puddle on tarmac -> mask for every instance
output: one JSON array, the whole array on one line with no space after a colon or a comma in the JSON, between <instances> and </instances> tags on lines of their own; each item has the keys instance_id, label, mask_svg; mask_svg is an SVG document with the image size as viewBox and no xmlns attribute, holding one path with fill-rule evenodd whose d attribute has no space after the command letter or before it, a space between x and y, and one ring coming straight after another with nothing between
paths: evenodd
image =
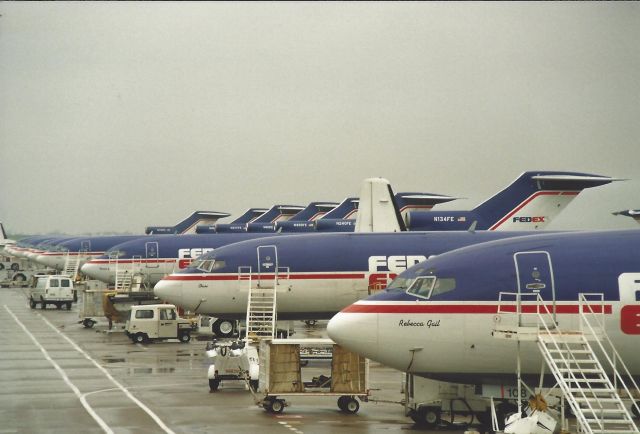
<instances>
[{"instance_id":1,"label":"puddle on tarmac","mask_svg":"<svg viewBox=\"0 0 640 434\"><path fill-rule=\"evenodd\" d=\"M124 363L126 359L122 358L114 358L106 357L101 360L105 363Z\"/></svg>"}]
</instances>

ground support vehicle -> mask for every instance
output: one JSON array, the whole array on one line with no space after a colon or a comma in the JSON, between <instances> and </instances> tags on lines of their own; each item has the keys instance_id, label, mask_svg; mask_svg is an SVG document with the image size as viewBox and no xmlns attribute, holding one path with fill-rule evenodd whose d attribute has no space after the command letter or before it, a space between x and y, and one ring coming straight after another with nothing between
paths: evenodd
<instances>
[{"instance_id":1,"label":"ground support vehicle","mask_svg":"<svg viewBox=\"0 0 640 434\"><path fill-rule=\"evenodd\" d=\"M125 334L135 343L143 343L158 340L177 339L184 343L189 342L191 338L192 322L179 317L178 318L176 306L169 304L152 304L148 305L136 305L131 307L130 317L125 326Z\"/></svg>"},{"instance_id":2,"label":"ground support vehicle","mask_svg":"<svg viewBox=\"0 0 640 434\"><path fill-rule=\"evenodd\" d=\"M32 309L36 308L39 303L42 310L49 304L53 304L60 310L63 306L70 310L74 299L74 291L73 282L69 276L59 275L36 275L34 285L28 290L29 304Z\"/></svg>"},{"instance_id":3,"label":"ground support vehicle","mask_svg":"<svg viewBox=\"0 0 640 434\"><path fill-rule=\"evenodd\" d=\"M107 294L112 292L107 289L104 283L96 280L87 280L78 284L78 291L80 292L82 300L79 306L79 323L83 324L84 327L91 328L98 322L98 318L106 318L104 302Z\"/></svg>"},{"instance_id":4,"label":"ground support vehicle","mask_svg":"<svg viewBox=\"0 0 640 434\"><path fill-rule=\"evenodd\" d=\"M364 402L368 401L369 394L368 379L368 362L364 357L346 350L329 339L265 339L260 342L260 365L258 390L254 395L256 403L267 411L273 413L281 413L289 403L281 397L288 396L302 397L307 396L329 396L338 397L337 402L339 409L346 413L354 414L358 411L360 405L357 398ZM300 353L302 347L331 347L331 377L321 375L309 381L303 381Z\"/></svg>"},{"instance_id":5,"label":"ground support vehicle","mask_svg":"<svg viewBox=\"0 0 640 434\"><path fill-rule=\"evenodd\" d=\"M253 345L249 344L242 340L230 341L215 341L207 343L206 354L213 362L208 369L208 379L211 392L217 391L222 380L232 380L247 381L251 389L255 391L258 387L259 377L259 368L258 349Z\"/></svg>"}]
</instances>

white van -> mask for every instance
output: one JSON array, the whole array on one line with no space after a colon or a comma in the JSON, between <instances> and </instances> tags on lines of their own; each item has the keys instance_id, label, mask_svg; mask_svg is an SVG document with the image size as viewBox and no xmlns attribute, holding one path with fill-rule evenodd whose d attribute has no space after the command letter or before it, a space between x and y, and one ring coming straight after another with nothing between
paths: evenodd
<instances>
[{"instance_id":1,"label":"white van","mask_svg":"<svg viewBox=\"0 0 640 434\"><path fill-rule=\"evenodd\" d=\"M34 286L30 288L29 301L31 309L36 308L37 304L41 303L41 309L46 309L46 304L53 304L59 309L66 305L67 311L71 309L74 296L73 293L73 282L69 276L57 275L37 275Z\"/></svg>"}]
</instances>

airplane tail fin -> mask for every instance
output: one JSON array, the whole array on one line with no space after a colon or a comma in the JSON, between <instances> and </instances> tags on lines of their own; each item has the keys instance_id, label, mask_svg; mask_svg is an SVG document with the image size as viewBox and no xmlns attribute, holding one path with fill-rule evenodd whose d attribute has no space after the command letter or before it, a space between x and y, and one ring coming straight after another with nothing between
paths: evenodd
<instances>
[{"instance_id":1,"label":"airplane tail fin","mask_svg":"<svg viewBox=\"0 0 640 434\"><path fill-rule=\"evenodd\" d=\"M335 208L339 204L331 202L311 202L308 206L293 216L289 221L296 221L300 222L305 221L312 221L317 219L321 217Z\"/></svg>"},{"instance_id":2,"label":"airplane tail fin","mask_svg":"<svg viewBox=\"0 0 640 434\"><path fill-rule=\"evenodd\" d=\"M174 226L150 226L144 229L146 234L191 234L196 233L196 225L214 225L218 219L230 216L230 214L221 212L209 211L196 211L186 218Z\"/></svg>"},{"instance_id":3,"label":"airplane tail fin","mask_svg":"<svg viewBox=\"0 0 640 434\"><path fill-rule=\"evenodd\" d=\"M479 222L487 224L489 230L525 230L542 229L570 203L583 189L603 185L620 179L597 175L576 172L530 171L522 174L510 185L472 210Z\"/></svg>"},{"instance_id":4,"label":"airplane tail fin","mask_svg":"<svg viewBox=\"0 0 640 434\"><path fill-rule=\"evenodd\" d=\"M338 205L330 211L320 217L320 220L348 219L357 213L359 200L355 196L346 198Z\"/></svg>"},{"instance_id":5,"label":"airplane tail fin","mask_svg":"<svg viewBox=\"0 0 640 434\"><path fill-rule=\"evenodd\" d=\"M276 228L276 222L281 221L287 221L300 212L306 207L291 205L274 205L273 207L251 222L246 224L246 230L249 232L275 232Z\"/></svg>"},{"instance_id":6,"label":"airplane tail fin","mask_svg":"<svg viewBox=\"0 0 640 434\"><path fill-rule=\"evenodd\" d=\"M262 215L269 210L265 208L250 208L244 213L228 224L239 224L248 223L254 220Z\"/></svg>"},{"instance_id":7,"label":"airplane tail fin","mask_svg":"<svg viewBox=\"0 0 640 434\"><path fill-rule=\"evenodd\" d=\"M406 230L404 222L399 209L396 203L392 189L388 180L381 178L369 178L364 180L360 193L359 199L358 214L356 220L355 232L397 232Z\"/></svg>"}]
</instances>

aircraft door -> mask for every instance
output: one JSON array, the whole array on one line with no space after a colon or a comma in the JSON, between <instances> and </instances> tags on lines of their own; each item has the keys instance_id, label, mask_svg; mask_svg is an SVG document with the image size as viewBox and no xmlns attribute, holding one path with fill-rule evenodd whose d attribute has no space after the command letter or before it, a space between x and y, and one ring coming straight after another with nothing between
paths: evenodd
<instances>
[{"instance_id":1,"label":"aircraft door","mask_svg":"<svg viewBox=\"0 0 640 434\"><path fill-rule=\"evenodd\" d=\"M147 268L158 268L159 266L157 260L159 256L158 250L159 250L158 246L158 242L146 242L145 245L146 259L145 263Z\"/></svg>"},{"instance_id":2,"label":"aircraft door","mask_svg":"<svg viewBox=\"0 0 640 434\"><path fill-rule=\"evenodd\" d=\"M529 252L518 252L514 254L514 259L516 272L517 286L518 293L538 293L544 301L545 305L552 304L552 311L555 321L556 305L556 297L552 263L549 253L545 251L533 251ZM526 297L521 301L535 301L530 297Z\"/></svg>"},{"instance_id":3,"label":"aircraft door","mask_svg":"<svg viewBox=\"0 0 640 434\"><path fill-rule=\"evenodd\" d=\"M257 249L258 271L258 284L261 286L265 286L268 282L272 285L277 284L278 265L277 248L273 245L268 245L266 246L259 246Z\"/></svg>"}]
</instances>

